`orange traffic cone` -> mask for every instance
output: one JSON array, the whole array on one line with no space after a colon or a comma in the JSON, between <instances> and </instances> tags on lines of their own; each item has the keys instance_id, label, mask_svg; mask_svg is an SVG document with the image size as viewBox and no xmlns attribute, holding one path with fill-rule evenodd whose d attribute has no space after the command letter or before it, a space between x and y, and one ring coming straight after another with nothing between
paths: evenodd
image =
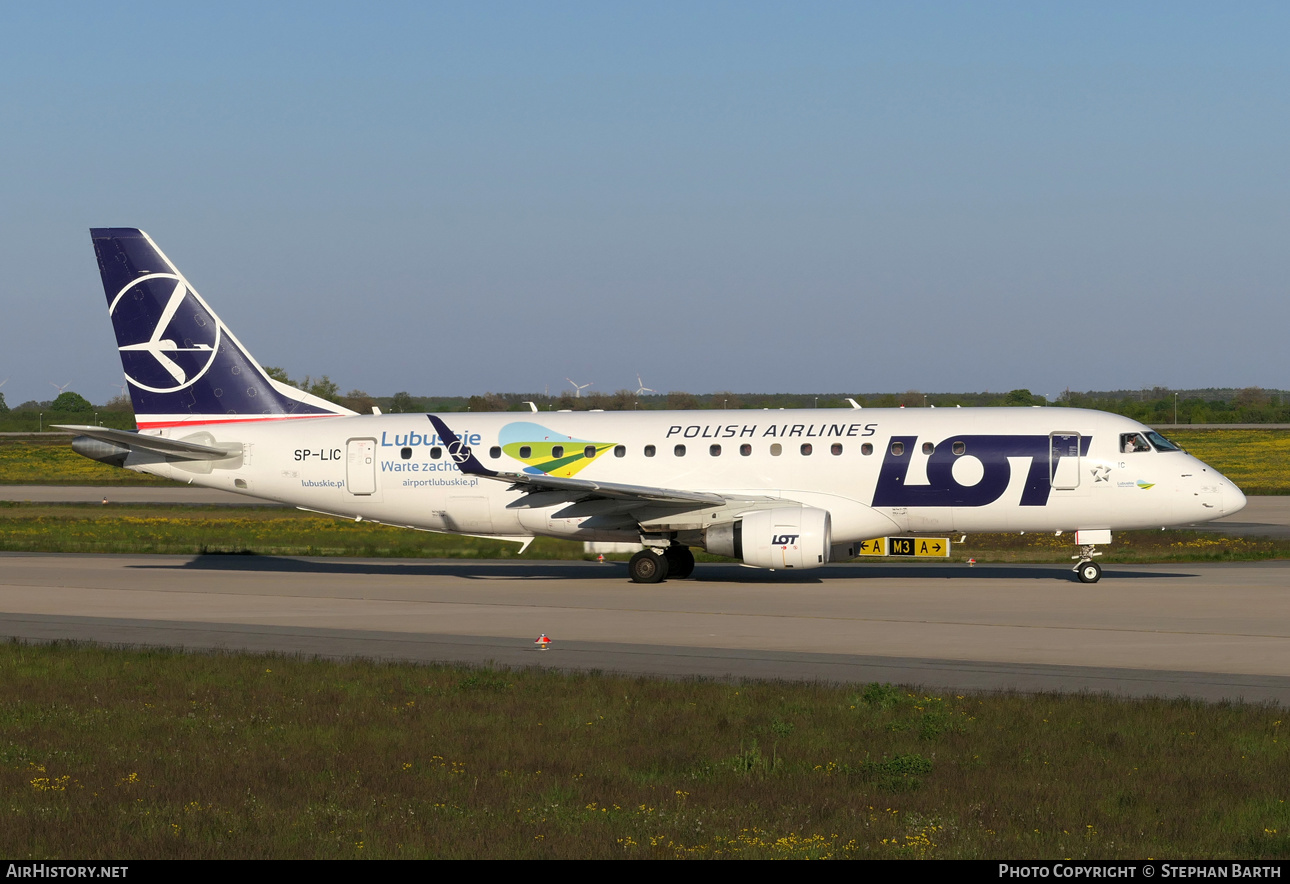
<instances>
[{"instance_id":1,"label":"orange traffic cone","mask_svg":"<svg viewBox=\"0 0 1290 884\"><path fill-rule=\"evenodd\" d=\"M551 640L544 632L539 637L535 642L539 649L543 651L547 650Z\"/></svg>"}]
</instances>

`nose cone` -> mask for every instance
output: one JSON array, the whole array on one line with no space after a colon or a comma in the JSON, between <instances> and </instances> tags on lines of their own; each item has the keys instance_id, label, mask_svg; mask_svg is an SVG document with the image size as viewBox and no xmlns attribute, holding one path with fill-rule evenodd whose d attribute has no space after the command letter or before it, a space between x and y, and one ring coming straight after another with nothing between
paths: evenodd
<instances>
[{"instance_id":1,"label":"nose cone","mask_svg":"<svg viewBox=\"0 0 1290 884\"><path fill-rule=\"evenodd\" d=\"M1225 477L1220 487L1220 505L1224 515L1231 515L1243 509L1248 502L1243 492Z\"/></svg>"}]
</instances>

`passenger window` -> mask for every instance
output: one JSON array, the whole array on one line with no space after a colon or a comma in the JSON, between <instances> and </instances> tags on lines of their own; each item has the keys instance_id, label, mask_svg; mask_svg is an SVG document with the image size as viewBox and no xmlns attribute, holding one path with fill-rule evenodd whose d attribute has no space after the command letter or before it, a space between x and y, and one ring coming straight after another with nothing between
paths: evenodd
<instances>
[{"instance_id":1,"label":"passenger window","mask_svg":"<svg viewBox=\"0 0 1290 884\"><path fill-rule=\"evenodd\" d=\"M800 448L800 451L803 456L808 456L812 454L813 448L811 443L803 443Z\"/></svg>"},{"instance_id":2,"label":"passenger window","mask_svg":"<svg viewBox=\"0 0 1290 884\"><path fill-rule=\"evenodd\" d=\"M405 447L401 449L400 455L403 460L407 460L411 459L412 453L412 449L409 447Z\"/></svg>"},{"instance_id":3,"label":"passenger window","mask_svg":"<svg viewBox=\"0 0 1290 884\"><path fill-rule=\"evenodd\" d=\"M589 459L596 457L596 447L593 445L589 445L584 447L584 456Z\"/></svg>"},{"instance_id":4,"label":"passenger window","mask_svg":"<svg viewBox=\"0 0 1290 884\"><path fill-rule=\"evenodd\" d=\"M686 446L682 444L679 444L674 447L674 455L677 457L681 457L685 456L686 452Z\"/></svg>"},{"instance_id":5,"label":"passenger window","mask_svg":"<svg viewBox=\"0 0 1290 884\"><path fill-rule=\"evenodd\" d=\"M873 451L873 445L870 443L863 443L861 447L861 454L867 456L872 455Z\"/></svg>"},{"instance_id":6,"label":"passenger window","mask_svg":"<svg viewBox=\"0 0 1290 884\"><path fill-rule=\"evenodd\" d=\"M709 450L710 456L716 457L721 455L722 449L721 445L716 444L711 445Z\"/></svg>"},{"instance_id":7,"label":"passenger window","mask_svg":"<svg viewBox=\"0 0 1290 884\"><path fill-rule=\"evenodd\" d=\"M492 446L489 451L489 457L495 459L501 457L502 452L500 447L496 446Z\"/></svg>"},{"instance_id":8,"label":"passenger window","mask_svg":"<svg viewBox=\"0 0 1290 884\"><path fill-rule=\"evenodd\" d=\"M782 453L782 446L778 443L773 443L770 447L770 454L773 456L780 456Z\"/></svg>"},{"instance_id":9,"label":"passenger window","mask_svg":"<svg viewBox=\"0 0 1290 884\"><path fill-rule=\"evenodd\" d=\"M430 453L430 457L435 460L439 459L442 455L442 449L436 446L431 448Z\"/></svg>"},{"instance_id":10,"label":"passenger window","mask_svg":"<svg viewBox=\"0 0 1290 884\"><path fill-rule=\"evenodd\" d=\"M750 456L752 452L752 445L745 443L740 446L740 452L741 456Z\"/></svg>"},{"instance_id":11,"label":"passenger window","mask_svg":"<svg viewBox=\"0 0 1290 884\"><path fill-rule=\"evenodd\" d=\"M558 445L552 447L552 457L557 459L564 456L564 447Z\"/></svg>"},{"instance_id":12,"label":"passenger window","mask_svg":"<svg viewBox=\"0 0 1290 884\"><path fill-rule=\"evenodd\" d=\"M626 447L622 445L619 445L614 448L614 456L620 458L625 457L626 453Z\"/></svg>"},{"instance_id":13,"label":"passenger window","mask_svg":"<svg viewBox=\"0 0 1290 884\"><path fill-rule=\"evenodd\" d=\"M934 447L933 443L925 442L922 446L922 453L925 455L931 455L934 451Z\"/></svg>"},{"instance_id":14,"label":"passenger window","mask_svg":"<svg viewBox=\"0 0 1290 884\"><path fill-rule=\"evenodd\" d=\"M656 449L654 445L646 445L644 448L644 456L649 457L655 457Z\"/></svg>"},{"instance_id":15,"label":"passenger window","mask_svg":"<svg viewBox=\"0 0 1290 884\"><path fill-rule=\"evenodd\" d=\"M519 450L519 455L520 459L527 459L531 457L531 447L526 445L527 446L521 446Z\"/></svg>"},{"instance_id":16,"label":"passenger window","mask_svg":"<svg viewBox=\"0 0 1290 884\"><path fill-rule=\"evenodd\" d=\"M904 450L904 446L902 442L896 441L891 444L891 454L898 457L903 456Z\"/></svg>"},{"instance_id":17,"label":"passenger window","mask_svg":"<svg viewBox=\"0 0 1290 884\"><path fill-rule=\"evenodd\" d=\"M965 443L961 441L955 441L952 446L952 453L957 456L965 454Z\"/></svg>"},{"instance_id":18,"label":"passenger window","mask_svg":"<svg viewBox=\"0 0 1290 884\"><path fill-rule=\"evenodd\" d=\"M836 456L843 454L843 447L841 443L833 443L831 446L831 453Z\"/></svg>"}]
</instances>

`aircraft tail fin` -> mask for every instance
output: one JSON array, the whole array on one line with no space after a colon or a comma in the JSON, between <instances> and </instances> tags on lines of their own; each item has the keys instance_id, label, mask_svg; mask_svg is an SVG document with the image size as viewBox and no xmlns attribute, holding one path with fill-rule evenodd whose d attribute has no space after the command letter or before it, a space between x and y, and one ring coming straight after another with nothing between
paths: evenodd
<instances>
[{"instance_id":1,"label":"aircraft tail fin","mask_svg":"<svg viewBox=\"0 0 1290 884\"><path fill-rule=\"evenodd\" d=\"M272 379L268 375L144 231L131 228L93 228L91 234L122 362L139 429L257 420L307 418L349 415L355 412Z\"/></svg>"}]
</instances>

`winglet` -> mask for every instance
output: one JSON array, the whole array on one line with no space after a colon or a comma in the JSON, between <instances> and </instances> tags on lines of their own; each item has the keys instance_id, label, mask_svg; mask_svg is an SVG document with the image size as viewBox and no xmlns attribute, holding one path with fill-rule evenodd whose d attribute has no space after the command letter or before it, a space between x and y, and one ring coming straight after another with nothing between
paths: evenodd
<instances>
[{"instance_id":1,"label":"winglet","mask_svg":"<svg viewBox=\"0 0 1290 884\"><path fill-rule=\"evenodd\" d=\"M498 473L484 467L473 454L469 446L462 441L459 435L453 432L442 419L433 414L426 414L429 420L435 428L450 457L458 466L462 473L479 476L496 477Z\"/></svg>"}]
</instances>

